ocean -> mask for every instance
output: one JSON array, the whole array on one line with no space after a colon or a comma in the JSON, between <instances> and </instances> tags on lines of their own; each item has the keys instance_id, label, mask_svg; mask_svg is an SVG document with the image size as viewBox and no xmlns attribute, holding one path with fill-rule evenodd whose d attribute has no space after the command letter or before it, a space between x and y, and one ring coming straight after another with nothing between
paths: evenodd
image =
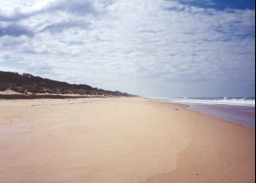
<instances>
[{"instance_id":1,"label":"ocean","mask_svg":"<svg viewBox=\"0 0 256 183\"><path fill-rule=\"evenodd\" d=\"M237 123L244 126L255 129L255 98L253 97L243 97L245 98L239 97L202 97L198 98L192 97L183 97L171 98L167 97L163 98L152 97L151 99L154 99L167 102L177 103L189 105L189 109L191 110L198 111L202 113L220 118L232 122Z\"/></svg>"}]
</instances>

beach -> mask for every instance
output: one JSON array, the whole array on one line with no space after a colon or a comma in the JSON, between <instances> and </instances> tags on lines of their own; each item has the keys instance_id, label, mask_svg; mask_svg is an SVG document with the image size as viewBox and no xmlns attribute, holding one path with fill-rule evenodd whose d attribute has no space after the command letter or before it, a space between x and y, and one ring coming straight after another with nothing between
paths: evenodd
<instances>
[{"instance_id":1,"label":"beach","mask_svg":"<svg viewBox=\"0 0 256 183\"><path fill-rule=\"evenodd\" d=\"M143 98L90 98L68 99L41 99L19 100L0 100L0 172L1 182L7 183L16 182L20 183L49 182L67 183L72 182L101 183L188 183L202 183L206 182L231 183L250 183L255 182L255 129L249 128L198 112L186 109L189 106L179 104L159 102Z\"/></svg>"}]
</instances>

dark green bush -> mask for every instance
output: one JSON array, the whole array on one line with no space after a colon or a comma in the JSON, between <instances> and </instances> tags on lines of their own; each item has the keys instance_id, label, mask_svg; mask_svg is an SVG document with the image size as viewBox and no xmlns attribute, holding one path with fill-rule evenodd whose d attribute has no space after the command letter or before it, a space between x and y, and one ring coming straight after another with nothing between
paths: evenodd
<instances>
[{"instance_id":1,"label":"dark green bush","mask_svg":"<svg viewBox=\"0 0 256 183\"><path fill-rule=\"evenodd\" d=\"M4 91L7 90L7 86L5 85L1 85L0 83L0 91Z\"/></svg>"}]
</instances>

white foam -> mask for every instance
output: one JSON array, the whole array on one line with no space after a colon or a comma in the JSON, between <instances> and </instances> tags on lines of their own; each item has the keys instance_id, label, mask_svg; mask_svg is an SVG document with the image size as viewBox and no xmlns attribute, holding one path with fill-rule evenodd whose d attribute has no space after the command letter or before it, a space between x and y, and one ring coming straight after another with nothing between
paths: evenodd
<instances>
[{"instance_id":1,"label":"white foam","mask_svg":"<svg viewBox=\"0 0 256 183\"><path fill-rule=\"evenodd\" d=\"M198 104L215 105L229 105L240 106L244 106L255 107L255 99L245 99L243 98L239 99L233 98L229 99L225 97L226 98L220 99L215 99L211 100L205 99L197 99L181 98L183 99L177 98L170 98L170 101L175 103L192 104L190 103Z\"/></svg>"},{"instance_id":2,"label":"white foam","mask_svg":"<svg viewBox=\"0 0 256 183\"><path fill-rule=\"evenodd\" d=\"M159 100L176 103L187 104L196 104L215 105L225 105L240 106L251 107L255 107L255 99L239 98L230 98L226 97L215 99L211 98L207 99L207 98L202 99L196 98L189 98L185 97L179 98L161 97L149 97L147 98Z\"/></svg>"}]
</instances>

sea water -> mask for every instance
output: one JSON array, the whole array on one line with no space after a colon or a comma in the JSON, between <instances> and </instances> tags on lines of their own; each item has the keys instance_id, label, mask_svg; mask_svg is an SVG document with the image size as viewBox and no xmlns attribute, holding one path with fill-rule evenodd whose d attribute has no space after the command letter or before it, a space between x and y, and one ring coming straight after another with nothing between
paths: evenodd
<instances>
[{"instance_id":1,"label":"sea water","mask_svg":"<svg viewBox=\"0 0 256 183\"><path fill-rule=\"evenodd\" d=\"M212 97L191 98L187 97L175 98L171 98L165 97L167 98L153 98L163 101L175 103L185 104L189 105L189 109L191 110L198 111L202 113L210 115L230 121L236 123L240 124L247 127L254 128L255 128L255 98L251 97Z\"/></svg>"}]
</instances>

